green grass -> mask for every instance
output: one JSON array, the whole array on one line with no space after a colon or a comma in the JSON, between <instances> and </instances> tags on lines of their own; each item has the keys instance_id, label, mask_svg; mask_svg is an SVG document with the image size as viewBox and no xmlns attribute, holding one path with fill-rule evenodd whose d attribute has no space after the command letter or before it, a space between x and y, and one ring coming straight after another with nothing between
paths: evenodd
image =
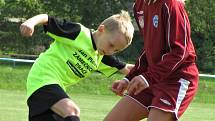
<instances>
[{"instance_id":1,"label":"green grass","mask_svg":"<svg viewBox=\"0 0 215 121\"><path fill-rule=\"evenodd\" d=\"M215 90L215 78L209 78L201 77L199 82L199 86L197 95L194 100L196 102L207 103L211 103L215 104L215 94L214 96Z\"/></svg>"},{"instance_id":2,"label":"green grass","mask_svg":"<svg viewBox=\"0 0 215 121\"><path fill-rule=\"evenodd\" d=\"M11 62L11 65L1 65L1 62L0 64L0 80L1 86L0 84L0 89L4 89L19 90L25 90L25 82L27 81L25 81L27 77L27 75L30 69L30 66L28 65L22 65L14 67L13 67Z\"/></svg>"},{"instance_id":3,"label":"green grass","mask_svg":"<svg viewBox=\"0 0 215 121\"><path fill-rule=\"evenodd\" d=\"M102 120L105 116L107 114L120 98L116 96L100 95L95 95L89 94L91 95L85 94L71 94L72 99L78 104L81 109L81 120L84 121L102 121ZM25 93L21 91L16 91L0 90L0 100L1 98L0 105L0 121L27 121L27 107L25 103ZM215 117L215 112L214 107L215 109L215 104L211 104L197 103L193 102L183 116L180 121L214 121Z\"/></svg>"},{"instance_id":4,"label":"green grass","mask_svg":"<svg viewBox=\"0 0 215 121\"><path fill-rule=\"evenodd\" d=\"M81 117L82 121L101 121L104 117L111 109L117 101L119 97L113 95L113 93L109 89L113 80L120 79L124 76L117 74L111 78L107 78L102 75L98 73L94 73L94 74L87 78L79 82L79 83L68 88L68 92L71 96L74 101L80 106L81 110ZM14 68L12 64L0 64L0 121L27 121L27 107L25 101L25 86L27 75L30 69L29 65L18 64ZM215 78L201 78L199 82L199 87L198 92L191 105L182 117L182 121L215 121L215 94L214 96L215 90Z\"/></svg>"},{"instance_id":5,"label":"green grass","mask_svg":"<svg viewBox=\"0 0 215 121\"><path fill-rule=\"evenodd\" d=\"M70 93L84 93L91 94L108 95L112 95L114 94L110 91L110 87L111 85L113 80L121 79L123 76L119 74L117 74L110 78L106 78L106 77L98 73L93 74L87 78L81 81L77 84L70 87L66 90ZM25 86L27 75L29 71L30 67L29 65L23 65L17 64L17 66L13 67L12 64L1 64L0 62L0 89L11 90L16 90L25 91ZM194 97L194 102L207 103L214 103L215 105L215 94L214 96L215 90L215 78L200 78L198 92L195 98Z\"/></svg>"},{"instance_id":6,"label":"green grass","mask_svg":"<svg viewBox=\"0 0 215 121\"><path fill-rule=\"evenodd\" d=\"M72 94L71 97L79 106L81 109L81 119L84 121L99 121L103 119L105 115L119 98L120 97L112 96L97 95L79 94ZM25 93L21 91L16 91L0 90L0 100L1 98L0 105L0 121L27 121L27 107L25 103L26 99L25 97Z\"/></svg>"},{"instance_id":7,"label":"green grass","mask_svg":"<svg viewBox=\"0 0 215 121\"><path fill-rule=\"evenodd\" d=\"M110 95L113 93L109 90L113 80L120 79L123 77L121 74L116 74L116 75L109 78L105 77L106 76L99 74L101 73L94 73L91 76L81 81L75 85L72 86L67 89L68 92L79 93L97 94ZM0 84L0 89L13 90L18 90L22 91L25 90L25 85L28 73L30 69L30 66L28 65L19 65L17 64L14 68L12 65L4 64L2 64L2 66L0 62L0 81L1 85Z\"/></svg>"}]
</instances>

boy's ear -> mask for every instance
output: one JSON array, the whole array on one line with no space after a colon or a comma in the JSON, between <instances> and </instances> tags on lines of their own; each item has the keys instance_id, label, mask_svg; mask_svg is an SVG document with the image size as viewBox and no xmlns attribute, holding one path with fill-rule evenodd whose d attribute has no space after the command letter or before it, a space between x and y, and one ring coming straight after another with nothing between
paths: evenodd
<instances>
[{"instance_id":1,"label":"boy's ear","mask_svg":"<svg viewBox=\"0 0 215 121\"><path fill-rule=\"evenodd\" d=\"M100 32L104 32L105 30L105 26L101 24L100 26L99 24L98 31Z\"/></svg>"}]
</instances>

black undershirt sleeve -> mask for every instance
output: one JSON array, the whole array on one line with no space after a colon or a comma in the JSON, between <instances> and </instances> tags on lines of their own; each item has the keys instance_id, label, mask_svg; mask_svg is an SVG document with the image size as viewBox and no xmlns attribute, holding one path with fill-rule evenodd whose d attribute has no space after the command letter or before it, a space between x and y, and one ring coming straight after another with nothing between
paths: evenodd
<instances>
[{"instance_id":1,"label":"black undershirt sleeve","mask_svg":"<svg viewBox=\"0 0 215 121\"><path fill-rule=\"evenodd\" d=\"M126 64L125 63L121 61L117 58L115 56L109 55L104 55L103 60L102 58L102 63L103 63L109 66L114 67L115 67L119 70L125 67Z\"/></svg>"},{"instance_id":2,"label":"black undershirt sleeve","mask_svg":"<svg viewBox=\"0 0 215 121\"><path fill-rule=\"evenodd\" d=\"M75 40L76 38L79 34L81 30L81 28L80 24L75 23L73 22L69 22L64 19L65 20L59 20L53 17L49 16L48 18L48 22L45 26L44 24L44 29L45 33L48 32L49 32L58 36L64 37L69 39L71 40Z\"/></svg>"}]
</instances>

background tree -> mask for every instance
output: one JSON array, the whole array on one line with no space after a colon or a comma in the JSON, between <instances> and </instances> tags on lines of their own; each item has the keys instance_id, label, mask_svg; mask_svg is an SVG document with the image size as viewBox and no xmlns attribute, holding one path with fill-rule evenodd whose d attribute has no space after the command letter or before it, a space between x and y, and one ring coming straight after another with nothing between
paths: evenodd
<instances>
[{"instance_id":1,"label":"background tree","mask_svg":"<svg viewBox=\"0 0 215 121\"><path fill-rule=\"evenodd\" d=\"M197 60L200 70L205 71L211 73L215 73L215 33L214 35L215 31L215 5L214 0L188 0L186 4L187 9L188 11L191 24L192 32L192 38L195 44L198 56Z\"/></svg>"},{"instance_id":2,"label":"background tree","mask_svg":"<svg viewBox=\"0 0 215 121\"><path fill-rule=\"evenodd\" d=\"M38 54L43 51L48 47L51 41L47 36L42 33L43 29L42 26L38 27L36 32L32 38L25 38L20 36L19 27L24 20L37 14L43 13L63 19L64 18L70 21L79 22L89 28L96 29L98 25L106 18L111 15L118 12L123 9L129 11L132 16L132 5L133 1L129 0L0 0L0 57L2 53L13 53ZM215 73L215 33L215 5L214 0L186 0L186 8L188 12L191 24L192 34L192 38L196 47L198 57L197 62L199 67L201 71L209 73ZM134 40L129 48L122 52L119 56L124 59L128 61L134 61L139 54L141 50L143 44L142 37L141 39L137 30L135 33Z\"/></svg>"}]
</instances>

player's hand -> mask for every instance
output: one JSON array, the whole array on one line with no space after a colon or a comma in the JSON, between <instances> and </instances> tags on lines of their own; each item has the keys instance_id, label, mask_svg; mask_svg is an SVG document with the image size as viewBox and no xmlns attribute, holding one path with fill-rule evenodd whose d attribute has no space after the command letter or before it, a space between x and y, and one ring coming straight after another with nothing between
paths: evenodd
<instances>
[{"instance_id":1,"label":"player's hand","mask_svg":"<svg viewBox=\"0 0 215 121\"><path fill-rule=\"evenodd\" d=\"M148 6L150 4L154 4L157 0L144 0L145 3L148 3Z\"/></svg>"},{"instance_id":2,"label":"player's hand","mask_svg":"<svg viewBox=\"0 0 215 121\"><path fill-rule=\"evenodd\" d=\"M27 37L31 37L33 35L34 31L34 25L32 24L28 21L25 22L20 25L20 31L23 36Z\"/></svg>"},{"instance_id":3,"label":"player's hand","mask_svg":"<svg viewBox=\"0 0 215 121\"><path fill-rule=\"evenodd\" d=\"M132 94L136 95L140 93L142 91L148 87L148 86L144 80L139 76L135 76L129 83L127 90L128 94Z\"/></svg>"},{"instance_id":4,"label":"player's hand","mask_svg":"<svg viewBox=\"0 0 215 121\"><path fill-rule=\"evenodd\" d=\"M115 80L117 81L113 82L112 86L112 90L116 95L123 96L124 92L126 89L128 85L128 82L124 80Z\"/></svg>"},{"instance_id":5,"label":"player's hand","mask_svg":"<svg viewBox=\"0 0 215 121\"><path fill-rule=\"evenodd\" d=\"M126 64L126 66L120 70L119 70L122 74L127 75L131 70L134 66L134 64Z\"/></svg>"}]
</instances>

